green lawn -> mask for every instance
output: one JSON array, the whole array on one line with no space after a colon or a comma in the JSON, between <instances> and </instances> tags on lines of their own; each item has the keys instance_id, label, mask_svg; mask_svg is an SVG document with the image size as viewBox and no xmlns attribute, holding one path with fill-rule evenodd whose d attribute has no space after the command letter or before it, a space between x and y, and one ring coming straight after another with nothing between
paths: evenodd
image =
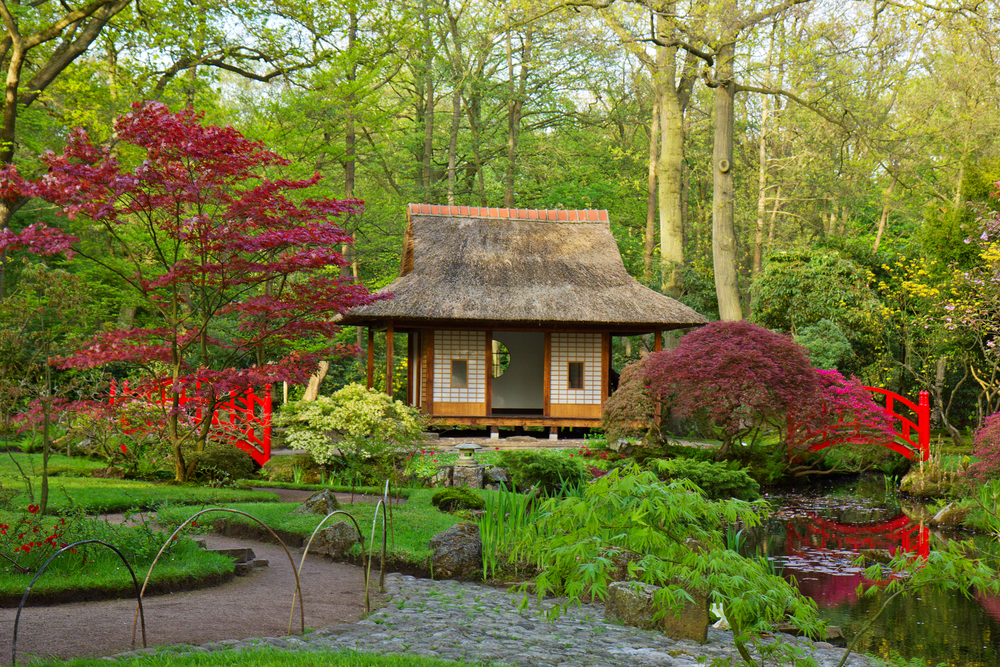
<instances>
[{"instance_id":1,"label":"green lawn","mask_svg":"<svg viewBox=\"0 0 1000 667\"><path fill-rule=\"evenodd\" d=\"M428 560L432 553L428 546L429 538L460 521L456 516L444 513L431 506L430 500L435 490L431 489L412 490L407 502L392 507L393 529L390 533L387 546L389 559L422 568L427 566ZM295 515L291 513L299 503L235 503L227 506L253 515L274 529L290 532L307 538L323 518L319 515ZM368 544L372 528L376 504L368 503L341 506L359 522ZM166 525L178 525L198 511L195 507L168 506L160 510L157 516L159 521ZM238 515L220 513L216 516L206 515L206 523L224 519L227 523L254 524L251 520ZM375 539L380 545L381 537L381 521L379 521ZM326 525L341 519L334 517Z\"/></svg>"},{"instance_id":2,"label":"green lawn","mask_svg":"<svg viewBox=\"0 0 1000 667\"><path fill-rule=\"evenodd\" d=\"M7 511L0 511L0 591L2 597L19 598L46 561L63 545L71 545L84 540L101 540L115 546L125 557L141 585L150 565L169 535L146 526L125 527L84 516L50 517ZM119 556L103 545L87 544L63 552L53 560L32 588L32 596L70 596L74 591L101 592L111 596L123 591L130 595L134 587L131 576ZM191 583L228 577L234 569L230 558L200 549L192 540L182 539L175 542L160 559L150 578L151 585ZM44 542L54 531L58 531L52 547Z\"/></svg>"},{"instance_id":3,"label":"green lawn","mask_svg":"<svg viewBox=\"0 0 1000 667\"><path fill-rule=\"evenodd\" d=\"M132 509L154 509L165 503L213 505L235 502L264 502L277 500L276 494L240 489L219 489L196 486L88 477L91 471L105 467L100 463L83 457L69 457L54 454L49 460L49 468L58 474L49 477L49 507L52 512L67 512L79 510L89 513L120 512ZM0 488L11 495L9 502L12 508L26 507L31 502L37 503L41 482L41 454L2 453L0 457ZM21 471L30 478L34 498L29 495Z\"/></svg>"}]
</instances>

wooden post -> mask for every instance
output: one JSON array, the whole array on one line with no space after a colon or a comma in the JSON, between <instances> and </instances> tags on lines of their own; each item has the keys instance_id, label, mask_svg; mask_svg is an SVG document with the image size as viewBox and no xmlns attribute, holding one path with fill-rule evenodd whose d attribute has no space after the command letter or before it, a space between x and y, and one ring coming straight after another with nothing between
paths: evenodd
<instances>
[{"instance_id":1,"label":"wooden post","mask_svg":"<svg viewBox=\"0 0 1000 667\"><path fill-rule=\"evenodd\" d=\"M434 415L434 330L428 329L426 332L427 359L426 378L427 394L424 401L426 407L425 412L430 415Z\"/></svg>"},{"instance_id":2,"label":"wooden post","mask_svg":"<svg viewBox=\"0 0 1000 667\"><path fill-rule=\"evenodd\" d=\"M386 392L391 398L393 395L393 357L394 335L394 330L392 321L387 322L386 337Z\"/></svg>"},{"instance_id":3,"label":"wooden post","mask_svg":"<svg viewBox=\"0 0 1000 667\"><path fill-rule=\"evenodd\" d=\"M368 326L367 345L367 388L372 390L374 379L374 330L372 326Z\"/></svg>"},{"instance_id":4,"label":"wooden post","mask_svg":"<svg viewBox=\"0 0 1000 667\"><path fill-rule=\"evenodd\" d=\"M601 337L601 371L602 383L601 402L602 408L610 393L611 346L611 337L610 332L602 332Z\"/></svg>"},{"instance_id":5,"label":"wooden post","mask_svg":"<svg viewBox=\"0 0 1000 667\"><path fill-rule=\"evenodd\" d=\"M414 373L413 369L414 351L414 342L415 338L414 333L414 332L407 333L407 392L405 402L408 405L415 405L413 388L414 384Z\"/></svg>"},{"instance_id":6,"label":"wooden post","mask_svg":"<svg viewBox=\"0 0 1000 667\"><path fill-rule=\"evenodd\" d=\"M485 349L485 402L485 414L490 416L492 409L492 391L493 369L493 345L492 330L486 330L485 335L486 342Z\"/></svg>"},{"instance_id":7,"label":"wooden post","mask_svg":"<svg viewBox=\"0 0 1000 667\"><path fill-rule=\"evenodd\" d=\"M543 383L543 416L549 417L550 411L551 357L551 332L545 332L544 337Z\"/></svg>"}]
</instances>

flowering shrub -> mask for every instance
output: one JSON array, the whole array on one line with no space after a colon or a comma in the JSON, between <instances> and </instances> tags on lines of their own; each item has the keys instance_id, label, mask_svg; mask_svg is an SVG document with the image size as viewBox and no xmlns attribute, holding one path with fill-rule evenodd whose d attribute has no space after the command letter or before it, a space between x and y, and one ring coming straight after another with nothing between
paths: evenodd
<instances>
[{"instance_id":1,"label":"flowering shrub","mask_svg":"<svg viewBox=\"0 0 1000 667\"><path fill-rule=\"evenodd\" d=\"M426 478L434 474L439 466L446 465L445 460L439 458L438 452L432 450L422 449L408 452L404 458L404 470L405 474L421 479Z\"/></svg>"},{"instance_id":2,"label":"flowering shrub","mask_svg":"<svg viewBox=\"0 0 1000 667\"><path fill-rule=\"evenodd\" d=\"M953 274L954 293L946 300L941 320L947 330L967 334L969 343L976 348L977 355L970 355L972 374L981 390L980 399L986 406L986 413L1000 409L1000 307L1000 290L996 289L1000 281L1000 210L983 210L977 221L979 234L965 239L965 244L975 246L979 262L968 270L956 269ZM1000 181L993 185L993 199L1000 199Z\"/></svg>"},{"instance_id":3,"label":"flowering shrub","mask_svg":"<svg viewBox=\"0 0 1000 667\"><path fill-rule=\"evenodd\" d=\"M374 459L376 464L381 464L386 456L406 451L420 441L423 425L420 413L415 409L374 390L369 390L359 384L350 384L328 397L319 397L314 401L291 402L284 406L276 421L286 427L286 441L293 447L307 450L320 465L330 465L339 462L354 469L363 462Z\"/></svg>"},{"instance_id":4,"label":"flowering shrub","mask_svg":"<svg viewBox=\"0 0 1000 667\"><path fill-rule=\"evenodd\" d=\"M973 455L979 459L976 463L972 464L969 469L969 475L980 480L996 477L1000 476L1000 413L996 413L986 418L982 426L973 435Z\"/></svg>"},{"instance_id":5,"label":"flowering shrub","mask_svg":"<svg viewBox=\"0 0 1000 667\"><path fill-rule=\"evenodd\" d=\"M39 566L66 543L63 539L67 521L63 518L49 522L42 519L38 514L39 505L29 504L13 524L0 522L0 560L11 566L14 573L27 573L36 571Z\"/></svg>"}]
</instances>

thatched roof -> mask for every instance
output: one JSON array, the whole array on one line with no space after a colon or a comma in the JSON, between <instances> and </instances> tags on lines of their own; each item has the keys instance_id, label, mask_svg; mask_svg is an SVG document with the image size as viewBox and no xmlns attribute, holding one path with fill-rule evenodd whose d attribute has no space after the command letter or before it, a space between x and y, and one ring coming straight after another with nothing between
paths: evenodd
<instances>
[{"instance_id":1,"label":"thatched roof","mask_svg":"<svg viewBox=\"0 0 1000 667\"><path fill-rule=\"evenodd\" d=\"M384 289L395 297L352 310L342 321L346 324L376 325L391 319L398 325L440 323L535 326L550 325L610 326L624 330L679 328L704 324L708 320L690 308L639 284L626 272L616 243L610 232L607 211L525 210L410 204L399 277Z\"/></svg>"}]
</instances>

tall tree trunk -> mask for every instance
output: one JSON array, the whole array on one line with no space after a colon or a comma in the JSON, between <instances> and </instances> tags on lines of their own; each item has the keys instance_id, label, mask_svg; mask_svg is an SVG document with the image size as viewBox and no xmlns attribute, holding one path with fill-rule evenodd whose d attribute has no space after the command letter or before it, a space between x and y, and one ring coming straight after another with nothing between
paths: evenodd
<instances>
[{"instance_id":1,"label":"tall tree trunk","mask_svg":"<svg viewBox=\"0 0 1000 667\"><path fill-rule=\"evenodd\" d=\"M898 171L892 174L892 180L885 194L883 206L878 225L876 236L873 247L873 252L877 253L879 249L881 241L885 231L890 208L890 203L893 191L897 182Z\"/></svg>"},{"instance_id":2,"label":"tall tree trunk","mask_svg":"<svg viewBox=\"0 0 1000 667\"><path fill-rule=\"evenodd\" d=\"M658 161L658 149L660 129L660 108L662 103L663 91L661 86L655 86L654 91L654 100L650 130L647 188L647 211L644 241L644 278L647 282L653 279L653 257L656 244L655 234L656 228L657 194L656 189L657 181L656 177Z\"/></svg>"},{"instance_id":3,"label":"tall tree trunk","mask_svg":"<svg viewBox=\"0 0 1000 667\"><path fill-rule=\"evenodd\" d=\"M768 224L767 243L768 246L772 245L774 238L776 217L782 201L781 194L781 186L778 184Z\"/></svg>"},{"instance_id":4,"label":"tall tree trunk","mask_svg":"<svg viewBox=\"0 0 1000 667\"><path fill-rule=\"evenodd\" d=\"M681 182L683 170L683 116L675 96L666 94L661 105L661 151L657 166L658 193L660 220L661 288L664 293L677 297L681 288L681 269L684 263L683 240L683 226L681 216Z\"/></svg>"},{"instance_id":5,"label":"tall tree trunk","mask_svg":"<svg viewBox=\"0 0 1000 667\"><path fill-rule=\"evenodd\" d=\"M345 103L345 160L344 164L345 178L345 198L354 198L356 175L356 130L355 126L356 86L358 66L355 56L354 49L357 41L358 17L356 10L352 8L349 15L348 46L348 56L350 60L350 66L346 75L348 87Z\"/></svg>"},{"instance_id":6,"label":"tall tree trunk","mask_svg":"<svg viewBox=\"0 0 1000 667\"><path fill-rule=\"evenodd\" d=\"M486 206L488 203L486 196L483 164L481 152L481 139L479 110L478 99L474 98L474 100L467 100L466 107L472 138L473 155L475 168L479 202L480 206ZM478 102L473 105L473 101Z\"/></svg>"},{"instance_id":7,"label":"tall tree trunk","mask_svg":"<svg viewBox=\"0 0 1000 667\"><path fill-rule=\"evenodd\" d=\"M533 28L529 25L526 29L522 43L520 58L520 68L515 85L515 72L513 60L511 31L507 31L507 55L509 86L508 115L507 160L505 179L504 206L509 207L515 207L515 197L514 186L516 178L518 150L521 120L526 90L526 85L531 55L533 36Z\"/></svg>"},{"instance_id":8,"label":"tall tree trunk","mask_svg":"<svg viewBox=\"0 0 1000 667\"><path fill-rule=\"evenodd\" d=\"M752 276L756 276L761 271L764 240L765 219L767 203L769 164L768 140L770 113L771 96L765 94L761 101L762 106L758 157L759 161L757 217L755 223L755 240L753 253ZM766 62L765 87L770 88L772 84L771 69L775 39L774 38L774 29L771 30Z\"/></svg>"},{"instance_id":9,"label":"tall tree trunk","mask_svg":"<svg viewBox=\"0 0 1000 667\"><path fill-rule=\"evenodd\" d=\"M446 1L445 6L448 15L449 31L452 37L453 50L452 63L452 78L453 84L451 126L449 136L447 186L447 205L455 205L457 144L461 121L461 111L464 88L464 58L462 52L462 43L458 17L452 13L450 4Z\"/></svg>"},{"instance_id":10,"label":"tall tree trunk","mask_svg":"<svg viewBox=\"0 0 1000 667\"><path fill-rule=\"evenodd\" d=\"M660 100L660 129L661 147L656 169L660 223L661 291L675 297L679 295L681 287L681 270L684 262L683 239L683 225L681 215L681 184L683 169L684 120L683 111L676 84L676 59L677 47L657 46L657 66L653 76L656 88L662 92ZM657 32L665 43L671 28L663 15L657 15Z\"/></svg>"},{"instance_id":11,"label":"tall tree trunk","mask_svg":"<svg viewBox=\"0 0 1000 667\"><path fill-rule=\"evenodd\" d=\"M733 193L733 137L735 84L733 80L734 68L735 36L727 34L724 44L720 47L716 61L715 123L713 158L713 254L715 281L721 321L736 321L743 318L738 284ZM730 0L723 9L724 13L732 14L735 10L734 2Z\"/></svg>"},{"instance_id":12,"label":"tall tree trunk","mask_svg":"<svg viewBox=\"0 0 1000 667\"><path fill-rule=\"evenodd\" d=\"M330 362L326 360L322 360L318 362L317 371L310 377L303 397L303 401L315 401L319 394L319 389L329 370L330 366Z\"/></svg>"},{"instance_id":13,"label":"tall tree trunk","mask_svg":"<svg viewBox=\"0 0 1000 667\"><path fill-rule=\"evenodd\" d=\"M425 48L424 83L424 106L423 111L424 133L421 180L425 193L425 199L430 200L430 190L432 182L432 163L435 101L434 78L434 63L435 53L432 33L430 29L430 18L427 0L423 4L423 13L422 20L425 33Z\"/></svg>"},{"instance_id":14,"label":"tall tree trunk","mask_svg":"<svg viewBox=\"0 0 1000 667\"><path fill-rule=\"evenodd\" d=\"M460 85L456 82L456 86L453 92L452 103L452 112L448 154L448 166L447 201L448 205L455 205L456 176L456 163L457 141L460 128L461 106L462 93Z\"/></svg>"},{"instance_id":15,"label":"tall tree trunk","mask_svg":"<svg viewBox=\"0 0 1000 667\"><path fill-rule=\"evenodd\" d=\"M12 164L15 150L15 133L18 105L18 88L25 55L22 37L16 29L16 23L13 18L8 16L4 6L4 18L8 28L8 38L11 42L10 48L10 59L7 71L0 138L0 163L7 165ZM11 218L26 200L12 202L0 198L0 231L8 231ZM3 300L5 284L5 271L8 260L6 248L0 251L0 301Z\"/></svg>"}]
</instances>

